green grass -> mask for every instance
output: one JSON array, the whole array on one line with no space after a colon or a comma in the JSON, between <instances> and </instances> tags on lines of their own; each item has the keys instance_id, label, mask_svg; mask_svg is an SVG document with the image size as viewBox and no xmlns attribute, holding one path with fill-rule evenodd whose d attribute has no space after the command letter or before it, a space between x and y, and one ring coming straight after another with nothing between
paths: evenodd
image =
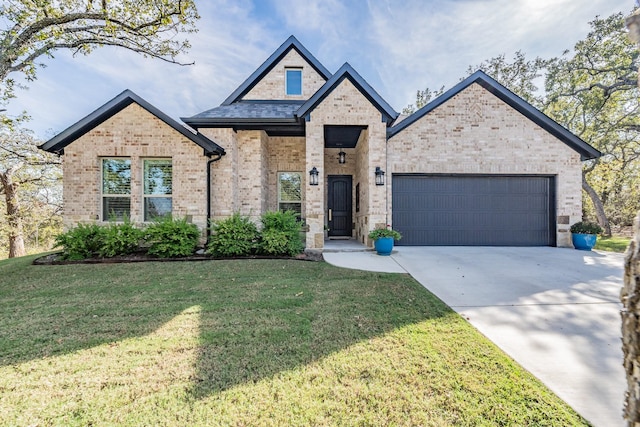
<instances>
[{"instance_id":1,"label":"green grass","mask_svg":"<svg viewBox=\"0 0 640 427\"><path fill-rule=\"evenodd\" d=\"M615 252L625 252L629 244L631 239L627 237L619 236L606 237L598 236L594 249Z\"/></svg>"},{"instance_id":2,"label":"green grass","mask_svg":"<svg viewBox=\"0 0 640 427\"><path fill-rule=\"evenodd\" d=\"M0 425L78 426L93 425L274 425L568 426L588 424L575 412L409 276L344 270L322 263L264 260L94 265L31 266L32 257L0 261Z\"/></svg>"}]
</instances>

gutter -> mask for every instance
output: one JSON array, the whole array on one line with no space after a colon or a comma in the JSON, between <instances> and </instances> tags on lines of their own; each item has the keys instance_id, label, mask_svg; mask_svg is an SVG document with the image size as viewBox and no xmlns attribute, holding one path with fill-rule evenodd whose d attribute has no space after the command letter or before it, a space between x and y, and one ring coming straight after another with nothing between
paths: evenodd
<instances>
[{"instance_id":1,"label":"gutter","mask_svg":"<svg viewBox=\"0 0 640 427\"><path fill-rule=\"evenodd\" d=\"M206 241L205 248L207 247L210 241L212 209L211 208L211 164L219 160L220 160L225 153L217 153L217 157L209 159L207 162L207 214L206 237Z\"/></svg>"}]
</instances>

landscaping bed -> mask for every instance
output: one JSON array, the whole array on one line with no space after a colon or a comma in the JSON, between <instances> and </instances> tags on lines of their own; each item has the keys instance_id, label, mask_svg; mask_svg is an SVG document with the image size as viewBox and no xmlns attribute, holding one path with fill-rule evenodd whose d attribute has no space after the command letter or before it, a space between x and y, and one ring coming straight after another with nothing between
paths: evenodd
<instances>
[{"instance_id":1,"label":"landscaping bed","mask_svg":"<svg viewBox=\"0 0 640 427\"><path fill-rule=\"evenodd\" d=\"M205 254L195 254L190 256L176 257L163 257L152 256L144 252L134 253L133 254L110 257L89 258L77 260L69 260L64 258L62 252L58 252L36 257L33 261L33 265L60 265L83 264L105 264L126 263L149 262L210 261L212 260L267 259L288 259L312 261L323 261L321 252L304 252L292 257L280 256L270 256L258 255L238 257L217 257Z\"/></svg>"}]
</instances>

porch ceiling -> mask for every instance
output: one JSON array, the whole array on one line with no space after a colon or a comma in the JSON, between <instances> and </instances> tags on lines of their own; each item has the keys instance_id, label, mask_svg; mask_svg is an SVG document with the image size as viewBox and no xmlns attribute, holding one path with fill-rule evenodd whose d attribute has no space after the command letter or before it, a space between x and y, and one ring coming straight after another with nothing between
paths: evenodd
<instances>
[{"instance_id":1,"label":"porch ceiling","mask_svg":"<svg viewBox=\"0 0 640 427\"><path fill-rule=\"evenodd\" d=\"M360 135L361 131L367 128L367 126L355 125L324 125L324 134L325 148L355 148Z\"/></svg>"}]
</instances>

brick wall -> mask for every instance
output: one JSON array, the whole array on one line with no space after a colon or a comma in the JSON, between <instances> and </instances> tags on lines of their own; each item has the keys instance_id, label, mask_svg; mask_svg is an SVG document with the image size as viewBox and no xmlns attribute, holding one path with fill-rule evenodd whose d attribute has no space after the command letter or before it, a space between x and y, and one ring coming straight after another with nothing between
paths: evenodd
<instances>
[{"instance_id":1,"label":"brick wall","mask_svg":"<svg viewBox=\"0 0 640 427\"><path fill-rule=\"evenodd\" d=\"M309 98L325 83L325 79L314 70L295 49L291 49L280 62L279 62L242 98L245 100L284 99L293 100L305 100ZM302 95L294 96L285 94L285 67L302 68Z\"/></svg>"},{"instance_id":2,"label":"brick wall","mask_svg":"<svg viewBox=\"0 0 640 427\"><path fill-rule=\"evenodd\" d=\"M257 223L262 213L266 211L268 203L267 180L267 134L263 131L239 131L237 135L238 143L238 162L237 171L238 187L237 191L239 199L239 211L243 216L248 216Z\"/></svg>"},{"instance_id":3,"label":"brick wall","mask_svg":"<svg viewBox=\"0 0 640 427\"><path fill-rule=\"evenodd\" d=\"M579 154L478 85L474 84L392 138L388 141L389 171L393 173L537 174L552 175L556 178L557 246L571 246L570 240L569 225L580 220L582 215L581 163ZM387 182L390 188L392 177L387 172Z\"/></svg>"},{"instance_id":4,"label":"brick wall","mask_svg":"<svg viewBox=\"0 0 640 427\"><path fill-rule=\"evenodd\" d=\"M202 128L201 132L225 148L227 154L212 166L212 219L219 220L230 216L235 212L250 216L257 223L260 215L267 210L278 210L277 186L277 172L301 172L304 188L308 171L305 171L305 137L268 137L263 131L240 131L236 132L231 129L214 129ZM302 208L302 216L305 216L304 202Z\"/></svg>"},{"instance_id":5,"label":"brick wall","mask_svg":"<svg viewBox=\"0 0 640 427\"><path fill-rule=\"evenodd\" d=\"M238 180L237 167L239 152L238 147L237 134L231 129L224 129L202 128L200 132L217 143L225 149L226 155L216 162L211 167L211 199L212 203L211 210L213 220L219 220L231 216L234 212L239 211L240 203L240 195L238 190Z\"/></svg>"},{"instance_id":6,"label":"brick wall","mask_svg":"<svg viewBox=\"0 0 640 427\"><path fill-rule=\"evenodd\" d=\"M268 210L274 211L278 209L277 180L278 172L300 172L302 180L302 196L301 217L306 218L305 203L305 194L304 190L307 181L308 173L305 169L305 137L271 137L268 141L268 148L267 152L268 156Z\"/></svg>"},{"instance_id":7,"label":"brick wall","mask_svg":"<svg viewBox=\"0 0 640 427\"><path fill-rule=\"evenodd\" d=\"M146 158L171 158L173 167L173 216L180 217L190 215L194 223L203 229L206 225L206 165L207 159L203 154L203 149L157 118L136 104L132 104L93 129L65 148L63 159L64 205L64 223L67 228L81 222L89 222L101 219L101 196L100 157L127 157L131 159L132 174L131 181L131 219L135 222L143 222L143 213L142 160Z\"/></svg>"}]
</instances>

